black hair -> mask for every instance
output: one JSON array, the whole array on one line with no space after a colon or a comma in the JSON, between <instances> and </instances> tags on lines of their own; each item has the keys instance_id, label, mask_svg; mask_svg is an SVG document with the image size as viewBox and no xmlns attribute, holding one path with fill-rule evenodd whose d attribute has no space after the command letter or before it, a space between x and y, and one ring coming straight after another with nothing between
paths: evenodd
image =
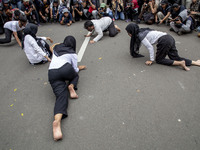
<instances>
[{"instance_id":1,"label":"black hair","mask_svg":"<svg viewBox=\"0 0 200 150\"><path fill-rule=\"evenodd\" d=\"M91 20L89 20L84 23L84 28L87 29L89 28L87 27L90 27L94 25Z\"/></svg>"},{"instance_id":2,"label":"black hair","mask_svg":"<svg viewBox=\"0 0 200 150\"><path fill-rule=\"evenodd\" d=\"M20 15L19 17L19 21L23 22L27 22L27 18L26 15Z\"/></svg>"},{"instance_id":3,"label":"black hair","mask_svg":"<svg viewBox=\"0 0 200 150\"><path fill-rule=\"evenodd\" d=\"M20 11L19 10L15 10L14 13L15 16L20 16Z\"/></svg>"}]
</instances>

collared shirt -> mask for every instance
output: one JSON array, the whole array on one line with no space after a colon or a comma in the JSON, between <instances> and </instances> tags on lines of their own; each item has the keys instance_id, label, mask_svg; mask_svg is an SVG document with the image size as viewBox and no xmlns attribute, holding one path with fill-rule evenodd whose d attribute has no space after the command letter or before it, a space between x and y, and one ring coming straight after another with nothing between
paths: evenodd
<instances>
[{"instance_id":1,"label":"collared shirt","mask_svg":"<svg viewBox=\"0 0 200 150\"><path fill-rule=\"evenodd\" d=\"M23 25L20 29L19 25L19 22L17 21L8 21L10 22L6 22L4 25L4 28L6 28L14 32L20 31L24 29L25 28Z\"/></svg>"},{"instance_id":2,"label":"collared shirt","mask_svg":"<svg viewBox=\"0 0 200 150\"><path fill-rule=\"evenodd\" d=\"M154 49L153 44L156 44L159 38L167 34L168 33L157 31L150 31L142 41L141 41L144 46L149 50L150 58L151 61L154 61Z\"/></svg>"},{"instance_id":3,"label":"collared shirt","mask_svg":"<svg viewBox=\"0 0 200 150\"><path fill-rule=\"evenodd\" d=\"M41 62L43 60L48 60L43 56L46 56L46 54L39 46L34 38L30 35L26 35L24 41L24 51L30 63L32 63L32 64ZM46 40L46 37L40 37L41 39Z\"/></svg>"},{"instance_id":4,"label":"collared shirt","mask_svg":"<svg viewBox=\"0 0 200 150\"><path fill-rule=\"evenodd\" d=\"M65 54L60 56L56 56L53 52L53 56L49 67L49 71L51 69L58 69L60 68L67 63L71 64L75 71L78 72L79 72L79 69L77 65L77 54Z\"/></svg>"},{"instance_id":5,"label":"collared shirt","mask_svg":"<svg viewBox=\"0 0 200 150\"><path fill-rule=\"evenodd\" d=\"M109 17L104 17L98 20L91 20L94 25L94 29L96 33L97 32L98 35L93 39L95 42L99 41L103 36L103 31L107 29L110 25L112 23L112 19Z\"/></svg>"}]
</instances>

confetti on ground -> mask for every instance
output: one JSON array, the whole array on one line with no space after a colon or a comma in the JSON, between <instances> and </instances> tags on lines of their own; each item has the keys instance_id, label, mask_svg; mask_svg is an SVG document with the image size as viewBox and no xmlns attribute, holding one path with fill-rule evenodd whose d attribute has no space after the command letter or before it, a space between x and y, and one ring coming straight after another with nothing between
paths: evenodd
<instances>
[{"instance_id":1,"label":"confetti on ground","mask_svg":"<svg viewBox=\"0 0 200 150\"><path fill-rule=\"evenodd\" d=\"M15 104L11 104L10 107L11 107Z\"/></svg>"},{"instance_id":2,"label":"confetti on ground","mask_svg":"<svg viewBox=\"0 0 200 150\"><path fill-rule=\"evenodd\" d=\"M99 60L103 59L101 58L100 56Z\"/></svg>"},{"instance_id":3,"label":"confetti on ground","mask_svg":"<svg viewBox=\"0 0 200 150\"><path fill-rule=\"evenodd\" d=\"M133 74L133 76L136 76L136 74Z\"/></svg>"},{"instance_id":4,"label":"confetti on ground","mask_svg":"<svg viewBox=\"0 0 200 150\"><path fill-rule=\"evenodd\" d=\"M137 90L138 94L140 91L138 88Z\"/></svg>"},{"instance_id":5,"label":"confetti on ground","mask_svg":"<svg viewBox=\"0 0 200 150\"><path fill-rule=\"evenodd\" d=\"M17 90L17 89L18 88L14 89L14 92L18 91Z\"/></svg>"},{"instance_id":6,"label":"confetti on ground","mask_svg":"<svg viewBox=\"0 0 200 150\"><path fill-rule=\"evenodd\" d=\"M21 112L21 116L24 116L23 112L22 114Z\"/></svg>"},{"instance_id":7,"label":"confetti on ground","mask_svg":"<svg viewBox=\"0 0 200 150\"><path fill-rule=\"evenodd\" d=\"M123 125L126 123L122 122Z\"/></svg>"},{"instance_id":8,"label":"confetti on ground","mask_svg":"<svg viewBox=\"0 0 200 150\"><path fill-rule=\"evenodd\" d=\"M47 85L47 82L44 82L44 85Z\"/></svg>"},{"instance_id":9,"label":"confetti on ground","mask_svg":"<svg viewBox=\"0 0 200 150\"><path fill-rule=\"evenodd\" d=\"M140 71L143 72L145 72L145 70Z\"/></svg>"},{"instance_id":10,"label":"confetti on ground","mask_svg":"<svg viewBox=\"0 0 200 150\"><path fill-rule=\"evenodd\" d=\"M16 102L16 99L13 100Z\"/></svg>"},{"instance_id":11,"label":"confetti on ground","mask_svg":"<svg viewBox=\"0 0 200 150\"><path fill-rule=\"evenodd\" d=\"M181 119L178 119L178 122L181 122Z\"/></svg>"}]
</instances>

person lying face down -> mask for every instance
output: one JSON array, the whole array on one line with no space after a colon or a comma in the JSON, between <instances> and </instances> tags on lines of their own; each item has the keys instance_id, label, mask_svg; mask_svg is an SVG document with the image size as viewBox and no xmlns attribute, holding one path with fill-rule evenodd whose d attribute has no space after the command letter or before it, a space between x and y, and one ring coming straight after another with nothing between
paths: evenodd
<instances>
[{"instance_id":1,"label":"person lying face down","mask_svg":"<svg viewBox=\"0 0 200 150\"><path fill-rule=\"evenodd\" d=\"M90 32L86 37L90 37L92 35L94 31L98 34L94 39L90 41L91 44L96 42L100 40L103 36L103 32L107 31L108 29L109 33L109 36L112 37L116 36L118 33L119 31L120 33L120 28L116 25L114 25L114 23L110 17L102 17L101 19L97 20L89 20L85 22L84 27L86 29Z\"/></svg>"},{"instance_id":2,"label":"person lying face down","mask_svg":"<svg viewBox=\"0 0 200 150\"><path fill-rule=\"evenodd\" d=\"M148 65L152 65L155 60L157 64L169 65L173 65L180 66L187 71L190 70L187 66L196 65L196 66L200 66L200 60L194 61L184 58L180 57L178 54L178 50L176 49L175 42L174 38L170 35L164 32L153 30L149 28L139 28L138 24L130 23L131 24L127 25L126 30L128 34L131 38L130 45L130 53L134 58L139 57L143 57L143 55L139 54L140 45L141 43L148 49L150 56L150 60L146 61L145 64ZM156 56L154 59L154 49L153 45L157 43L156 47L157 46ZM165 58L168 54L169 59Z\"/></svg>"},{"instance_id":3,"label":"person lying face down","mask_svg":"<svg viewBox=\"0 0 200 150\"><path fill-rule=\"evenodd\" d=\"M65 119L68 115L67 111L68 105L68 91L69 89L70 98L77 99L78 97L77 93L74 91L77 90L77 85L79 77L78 72L86 68L85 66L77 66L76 42L76 39L72 36L67 36L64 41L64 42L59 44L55 44L50 48L53 49L53 55L52 60L50 64L48 74L48 78L54 93L56 97L56 101L54 109L53 133L53 137L55 141L63 139L62 138L61 123L61 119ZM69 85L65 82L69 80Z\"/></svg>"}]
</instances>

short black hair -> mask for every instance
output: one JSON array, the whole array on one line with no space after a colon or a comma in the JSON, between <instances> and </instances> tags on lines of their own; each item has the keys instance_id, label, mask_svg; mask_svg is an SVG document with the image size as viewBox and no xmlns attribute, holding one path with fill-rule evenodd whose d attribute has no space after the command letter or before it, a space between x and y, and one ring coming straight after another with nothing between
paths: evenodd
<instances>
[{"instance_id":1,"label":"short black hair","mask_svg":"<svg viewBox=\"0 0 200 150\"><path fill-rule=\"evenodd\" d=\"M89 28L87 27L90 27L94 25L91 20L89 20L84 23L84 28L87 29Z\"/></svg>"},{"instance_id":2,"label":"short black hair","mask_svg":"<svg viewBox=\"0 0 200 150\"><path fill-rule=\"evenodd\" d=\"M19 21L23 22L27 22L27 18L26 15L22 15L22 13L19 17Z\"/></svg>"},{"instance_id":3,"label":"short black hair","mask_svg":"<svg viewBox=\"0 0 200 150\"><path fill-rule=\"evenodd\" d=\"M14 13L15 16L20 16L20 11L19 10L15 10Z\"/></svg>"}]
</instances>

